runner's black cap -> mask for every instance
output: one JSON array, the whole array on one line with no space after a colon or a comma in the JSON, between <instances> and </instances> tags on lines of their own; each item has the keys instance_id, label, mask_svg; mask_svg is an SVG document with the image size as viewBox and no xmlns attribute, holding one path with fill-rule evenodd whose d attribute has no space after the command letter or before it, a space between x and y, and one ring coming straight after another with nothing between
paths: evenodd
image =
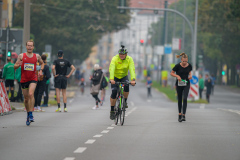
<instances>
[{"instance_id":1,"label":"runner's black cap","mask_svg":"<svg viewBox=\"0 0 240 160\"><path fill-rule=\"evenodd\" d=\"M64 51L60 50L58 52L58 57L62 57L63 56L63 52Z\"/></svg>"}]
</instances>

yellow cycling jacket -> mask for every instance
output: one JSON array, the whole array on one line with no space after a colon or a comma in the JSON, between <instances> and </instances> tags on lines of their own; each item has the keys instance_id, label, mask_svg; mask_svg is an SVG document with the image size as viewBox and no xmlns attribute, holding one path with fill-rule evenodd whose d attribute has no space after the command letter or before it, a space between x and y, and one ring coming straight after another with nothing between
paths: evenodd
<instances>
[{"instance_id":1,"label":"yellow cycling jacket","mask_svg":"<svg viewBox=\"0 0 240 160\"><path fill-rule=\"evenodd\" d=\"M114 80L114 77L118 78L119 79L120 79L128 75L128 70L130 71L131 79L131 80L136 79L135 71L135 67L134 62L132 58L133 57L127 56L126 56L125 60L121 60L119 56L120 55L117 55L113 57L110 64L109 68L110 76L110 80Z\"/></svg>"}]
</instances>

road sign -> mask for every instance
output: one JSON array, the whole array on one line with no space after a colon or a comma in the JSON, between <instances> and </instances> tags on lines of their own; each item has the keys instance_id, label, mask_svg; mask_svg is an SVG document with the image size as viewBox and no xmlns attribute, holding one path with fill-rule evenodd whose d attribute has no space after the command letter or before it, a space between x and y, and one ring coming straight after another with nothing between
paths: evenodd
<instances>
[{"instance_id":1,"label":"road sign","mask_svg":"<svg viewBox=\"0 0 240 160\"><path fill-rule=\"evenodd\" d=\"M195 85L196 84L198 83L198 77L194 75L193 74L191 81L190 79L191 84Z\"/></svg>"},{"instance_id":2,"label":"road sign","mask_svg":"<svg viewBox=\"0 0 240 160\"><path fill-rule=\"evenodd\" d=\"M171 54L172 52L172 47L169 45L165 45L164 48L164 54Z\"/></svg>"}]
</instances>

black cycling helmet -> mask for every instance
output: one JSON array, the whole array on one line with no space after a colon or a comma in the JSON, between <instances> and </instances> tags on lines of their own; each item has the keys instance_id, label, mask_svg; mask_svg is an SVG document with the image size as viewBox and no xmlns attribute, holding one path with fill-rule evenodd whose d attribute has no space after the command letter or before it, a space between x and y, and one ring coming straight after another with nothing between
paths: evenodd
<instances>
[{"instance_id":1,"label":"black cycling helmet","mask_svg":"<svg viewBox=\"0 0 240 160\"><path fill-rule=\"evenodd\" d=\"M121 54L127 54L128 53L127 49L123 49L126 47L123 45L121 45L121 49L119 49L118 53Z\"/></svg>"}]
</instances>

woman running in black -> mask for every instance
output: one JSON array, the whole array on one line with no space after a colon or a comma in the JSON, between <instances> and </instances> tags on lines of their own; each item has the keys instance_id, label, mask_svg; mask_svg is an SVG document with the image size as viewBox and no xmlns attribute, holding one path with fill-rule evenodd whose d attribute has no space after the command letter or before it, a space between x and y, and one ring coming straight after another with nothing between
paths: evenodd
<instances>
[{"instance_id":1,"label":"woman running in black","mask_svg":"<svg viewBox=\"0 0 240 160\"><path fill-rule=\"evenodd\" d=\"M191 74L192 69L192 65L189 63L188 62L188 57L185 53L181 53L181 54L176 56L178 59L181 55L181 62L175 65L171 72L171 76L175 77L177 78L176 85L177 92L178 96L178 107L179 113L178 120L179 122L186 121L185 114L186 114L187 104L187 99L190 87L190 81L188 80L192 79L192 72ZM182 103L182 98L183 100L183 106ZM175 73L176 71L176 75Z\"/></svg>"}]
</instances>

